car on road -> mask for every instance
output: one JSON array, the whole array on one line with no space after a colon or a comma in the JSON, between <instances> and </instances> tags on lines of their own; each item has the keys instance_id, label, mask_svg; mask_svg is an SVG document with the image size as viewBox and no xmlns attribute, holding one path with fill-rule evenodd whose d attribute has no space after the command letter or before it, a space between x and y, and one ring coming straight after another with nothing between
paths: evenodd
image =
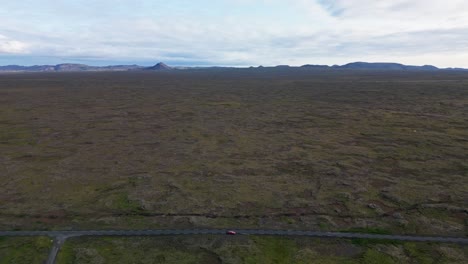
<instances>
[{"instance_id":1,"label":"car on road","mask_svg":"<svg viewBox=\"0 0 468 264\"><path fill-rule=\"evenodd\" d=\"M235 231L229 230L225 232L227 233L225 234L230 235L235 235L238 233Z\"/></svg>"}]
</instances>

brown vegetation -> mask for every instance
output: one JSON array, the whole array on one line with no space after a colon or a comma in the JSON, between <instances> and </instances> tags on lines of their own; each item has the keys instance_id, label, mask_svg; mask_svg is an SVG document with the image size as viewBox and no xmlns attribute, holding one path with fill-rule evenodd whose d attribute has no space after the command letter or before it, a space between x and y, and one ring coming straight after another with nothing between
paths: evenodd
<instances>
[{"instance_id":1,"label":"brown vegetation","mask_svg":"<svg viewBox=\"0 0 468 264\"><path fill-rule=\"evenodd\" d=\"M162 72L94 73L39 73L0 75L0 229L82 228L221 227L225 226L343 230L355 227L378 227L403 233L466 235L468 190L468 117L468 74L453 72L401 72L373 73L332 70L285 69L211 70Z\"/></svg>"}]
</instances>

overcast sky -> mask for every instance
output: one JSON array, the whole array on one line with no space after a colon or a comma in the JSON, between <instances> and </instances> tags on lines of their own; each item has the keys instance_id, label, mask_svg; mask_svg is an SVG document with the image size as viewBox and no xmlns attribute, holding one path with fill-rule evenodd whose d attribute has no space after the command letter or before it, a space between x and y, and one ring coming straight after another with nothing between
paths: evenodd
<instances>
[{"instance_id":1,"label":"overcast sky","mask_svg":"<svg viewBox=\"0 0 468 264\"><path fill-rule=\"evenodd\" d=\"M68 62L96 65L119 64L132 64L151 65L162 60L171 65L223 65L240 66L288 64L292 65L313 64L342 64L354 61L395 62L418 65L430 64L442 67L468 67L468 0L462 0L169 0L71 0L67 1L41 0L0 0L0 65L13 64L54 64Z\"/></svg>"}]
</instances>

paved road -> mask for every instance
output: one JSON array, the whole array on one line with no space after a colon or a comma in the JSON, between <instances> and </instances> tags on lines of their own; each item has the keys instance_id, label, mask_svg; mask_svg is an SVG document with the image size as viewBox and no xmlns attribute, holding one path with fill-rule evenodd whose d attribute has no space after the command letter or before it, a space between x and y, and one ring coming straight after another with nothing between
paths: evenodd
<instances>
[{"instance_id":1,"label":"paved road","mask_svg":"<svg viewBox=\"0 0 468 264\"><path fill-rule=\"evenodd\" d=\"M55 239L46 264L54 264L57 255L62 245L68 237L91 236L161 236L184 235L200 235L205 234L218 235L222 235L226 234L227 229L168 229L164 230L109 230L105 231L101 230L73 231L0 231L0 236L49 236ZM468 238L456 237L440 237L418 236L392 235L371 234L359 233L331 232L307 231L285 230L271 230L249 229L231 229L240 235L262 235L285 236L304 236L315 237L338 238L354 238L375 239L390 240L407 241L430 242L468 244Z\"/></svg>"},{"instance_id":2,"label":"paved road","mask_svg":"<svg viewBox=\"0 0 468 264\"><path fill-rule=\"evenodd\" d=\"M55 264L56 257L61 247L65 241L66 239L66 237L62 236L57 236L59 237L55 237L54 240L51 250L50 250L48 258L46 264Z\"/></svg>"},{"instance_id":3,"label":"paved road","mask_svg":"<svg viewBox=\"0 0 468 264\"><path fill-rule=\"evenodd\" d=\"M226 233L226 229L166 229L162 230L110 230L64 231L0 231L0 236L37 236L62 237L64 238L82 236L153 236L176 235L195 235L204 234L221 235ZM408 241L433 242L468 244L468 238L460 237L439 237L421 236L399 235L388 235L374 234L356 233L334 232L305 231L287 230L272 230L250 229L231 229L242 235L257 235L300 236L319 237L342 238L354 238L377 239L391 240Z\"/></svg>"}]
</instances>

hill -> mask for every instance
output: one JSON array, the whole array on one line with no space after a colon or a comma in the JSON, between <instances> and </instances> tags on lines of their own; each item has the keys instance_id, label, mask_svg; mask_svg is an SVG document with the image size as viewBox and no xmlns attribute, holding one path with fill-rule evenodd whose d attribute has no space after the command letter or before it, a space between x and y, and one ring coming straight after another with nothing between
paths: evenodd
<instances>
[{"instance_id":1,"label":"hill","mask_svg":"<svg viewBox=\"0 0 468 264\"><path fill-rule=\"evenodd\" d=\"M438 70L440 69L436 67L431 65L417 66L406 65L397 63L378 63L358 62L354 62L352 63L347 64L340 66L338 66L338 68L347 69L355 69L376 70L423 70L428 71Z\"/></svg>"},{"instance_id":2,"label":"hill","mask_svg":"<svg viewBox=\"0 0 468 264\"><path fill-rule=\"evenodd\" d=\"M154 70L158 71L165 70L173 70L173 68L162 62L161 62L151 67L144 68L144 70Z\"/></svg>"}]
</instances>

